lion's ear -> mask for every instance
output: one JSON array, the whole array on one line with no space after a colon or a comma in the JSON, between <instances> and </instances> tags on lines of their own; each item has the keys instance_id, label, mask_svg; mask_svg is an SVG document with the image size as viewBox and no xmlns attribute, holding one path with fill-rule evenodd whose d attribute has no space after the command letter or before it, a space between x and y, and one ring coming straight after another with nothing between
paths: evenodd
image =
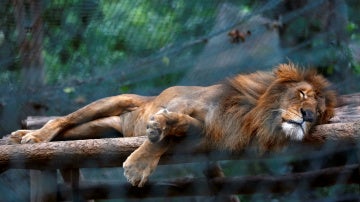
<instances>
[{"instance_id":1,"label":"lion's ear","mask_svg":"<svg viewBox=\"0 0 360 202\"><path fill-rule=\"evenodd\" d=\"M290 63L288 64L281 64L274 70L275 76L276 74L277 79L283 82L296 82L301 80L301 74L294 64Z\"/></svg>"}]
</instances>

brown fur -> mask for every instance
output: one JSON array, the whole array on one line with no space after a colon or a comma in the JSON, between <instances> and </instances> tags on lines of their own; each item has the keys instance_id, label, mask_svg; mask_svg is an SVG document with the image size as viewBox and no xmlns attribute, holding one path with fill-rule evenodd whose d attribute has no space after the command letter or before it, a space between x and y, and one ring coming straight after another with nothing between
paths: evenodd
<instances>
[{"instance_id":1,"label":"brown fur","mask_svg":"<svg viewBox=\"0 0 360 202\"><path fill-rule=\"evenodd\" d=\"M316 120L310 124L309 132L315 124L323 124L328 122L330 118L334 116L334 108L336 105L336 97L334 92L329 89L329 82L312 70L303 71L298 69L292 64L285 64L278 67L273 74L266 72L259 72L247 75L239 75L229 80L229 87L220 105L223 109L216 111L220 113L215 115L214 123L209 126L206 133L210 138L214 145L221 145L223 149L237 150L241 149L255 139L259 147L263 150L276 149L284 145L290 139L283 135L280 125L283 120L284 116L289 116L288 112L282 115L278 109L282 108L295 109L294 113L301 117L300 107L311 108L317 115ZM292 98L292 93L296 93L299 87L310 93L314 93L312 98L302 102L296 98ZM311 86L303 85L307 83ZM291 117L286 119L293 119Z\"/></svg>"},{"instance_id":2,"label":"brown fur","mask_svg":"<svg viewBox=\"0 0 360 202\"><path fill-rule=\"evenodd\" d=\"M174 136L182 136L197 133L203 134L203 142L206 147L236 151L243 149L251 143L257 145L262 151L281 148L291 140L303 140L309 134L316 124L322 124L328 122L333 115L336 101L334 92L328 89L330 84L321 76L310 70L300 70L292 64L282 64L272 72L258 72L246 75L238 75L229 79L225 83L206 87L189 86L185 87L178 86L169 88L156 97L146 97L135 95L121 95L102 99L68 115L54 120L46 124L41 129L33 131L17 131L12 134L12 139L26 143L49 141L56 137L64 139L101 137L102 133L110 129L114 129L125 136L148 135L149 140L132 153L124 163L125 175L130 183L136 186L143 186L149 176L156 167L161 156L170 146L167 140Z\"/></svg>"}]
</instances>

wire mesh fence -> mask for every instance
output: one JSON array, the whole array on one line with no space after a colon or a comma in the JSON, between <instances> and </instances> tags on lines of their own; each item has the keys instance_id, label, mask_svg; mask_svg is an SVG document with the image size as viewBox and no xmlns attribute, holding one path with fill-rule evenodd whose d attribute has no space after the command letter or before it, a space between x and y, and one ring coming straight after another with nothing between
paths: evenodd
<instances>
[{"instance_id":1,"label":"wire mesh fence","mask_svg":"<svg viewBox=\"0 0 360 202\"><path fill-rule=\"evenodd\" d=\"M335 87L341 94L359 91L358 81L360 69L359 27L358 2L350 0L283 1L279 0L261 1L116 1L79 0L63 1L36 1L14 0L0 3L0 66L0 135L4 135L20 127L20 121L31 115L61 115L66 114L96 99L107 96L123 93L138 93L146 95L154 95L170 85L205 85L217 82L235 74L270 69L281 62L291 61L306 67L315 67L332 81ZM309 195L327 197L344 193L353 193L354 188L336 187L317 191ZM299 199L303 196L302 190L293 194L273 195L273 200ZM18 195L20 189L8 189L1 185L2 192L13 196ZM16 176L1 174L4 185L10 184ZM229 170L238 174L239 163L235 163ZM255 195L245 199L258 200L264 199L264 195ZM269 165L261 165L255 164L254 169L268 169ZM287 169L284 165L278 165L275 170ZM198 166L190 172L199 172ZM178 166L180 170L187 166Z\"/></svg>"}]
</instances>

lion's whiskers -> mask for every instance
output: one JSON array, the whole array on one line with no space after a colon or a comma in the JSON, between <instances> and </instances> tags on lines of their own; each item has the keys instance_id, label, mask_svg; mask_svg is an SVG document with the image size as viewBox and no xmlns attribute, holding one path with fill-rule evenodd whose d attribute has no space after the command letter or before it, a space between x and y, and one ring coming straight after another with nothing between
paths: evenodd
<instances>
[{"instance_id":1,"label":"lion's whiskers","mask_svg":"<svg viewBox=\"0 0 360 202\"><path fill-rule=\"evenodd\" d=\"M303 117L291 111L287 110L285 110L280 108L277 110L273 110L275 111L279 111L283 112L290 113L300 118L304 118Z\"/></svg>"}]
</instances>

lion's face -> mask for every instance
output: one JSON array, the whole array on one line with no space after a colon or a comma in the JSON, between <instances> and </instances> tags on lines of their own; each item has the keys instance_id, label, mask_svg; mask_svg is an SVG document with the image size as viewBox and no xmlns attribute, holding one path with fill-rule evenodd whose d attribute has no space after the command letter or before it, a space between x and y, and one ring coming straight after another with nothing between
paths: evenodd
<instances>
[{"instance_id":1,"label":"lion's face","mask_svg":"<svg viewBox=\"0 0 360 202\"><path fill-rule=\"evenodd\" d=\"M322 103L318 102L316 93L313 88L309 83L305 82L301 82L295 84L286 91L280 105L281 106L279 110L280 112L282 122L281 123L281 127L286 136L294 140L302 140L304 136L308 133L310 129L317 121L319 113L318 105Z\"/></svg>"},{"instance_id":2,"label":"lion's face","mask_svg":"<svg viewBox=\"0 0 360 202\"><path fill-rule=\"evenodd\" d=\"M289 66L278 68L276 74L278 78L274 87L279 86L277 90L281 95L278 107L278 114L281 118L281 125L280 127L286 136L293 140L302 140L310 131L314 125L327 123L334 114L334 108L336 101L334 92L327 89L329 84L323 77L313 72L306 71L302 72Z\"/></svg>"}]
</instances>

